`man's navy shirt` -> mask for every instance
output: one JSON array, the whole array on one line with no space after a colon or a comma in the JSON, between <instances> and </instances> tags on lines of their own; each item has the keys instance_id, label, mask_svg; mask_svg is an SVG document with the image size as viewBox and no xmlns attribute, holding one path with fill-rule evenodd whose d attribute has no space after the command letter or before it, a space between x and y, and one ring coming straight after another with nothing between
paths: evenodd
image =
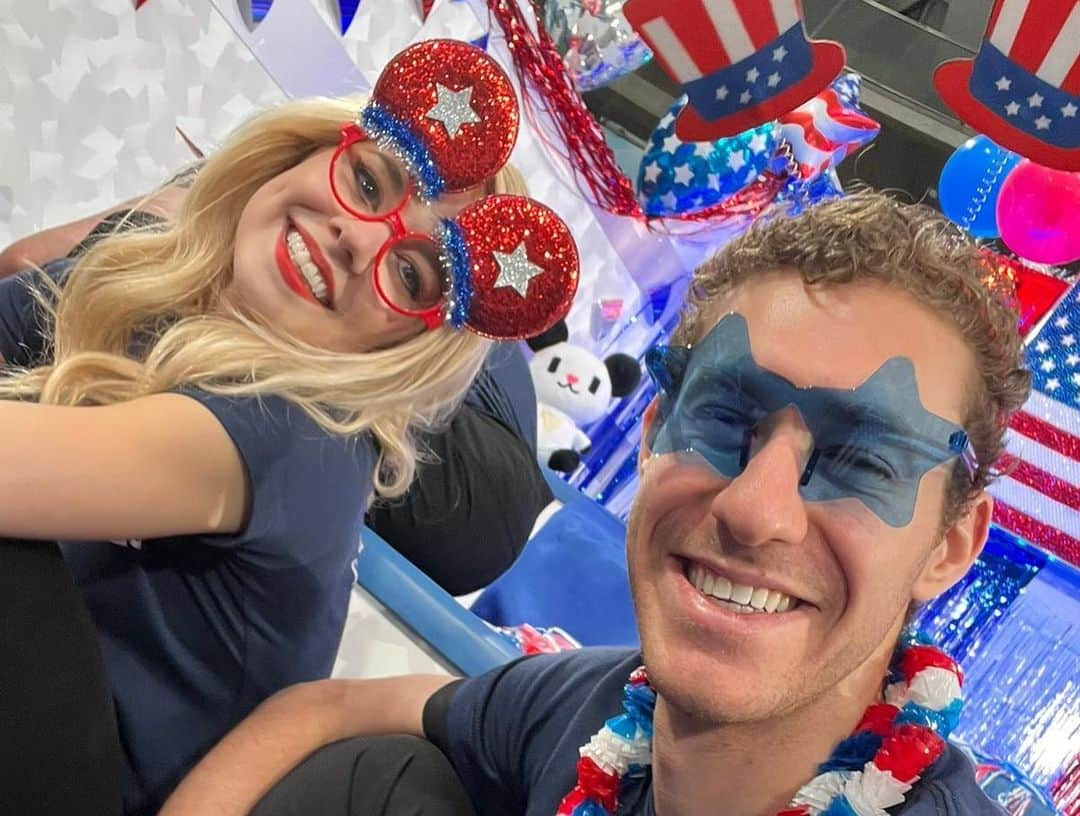
<instances>
[{"instance_id":1,"label":"man's navy shirt","mask_svg":"<svg viewBox=\"0 0 1080 816\"><path fill-rule=\"evenodd\" d=\"M443 688L430 699L424 711L424 733L448 756L481 816L553 816L562 798L574 787L579 749L610 719L621 712L622 690L632 671L643 662L639 650L588 647L582 650L521 659L476 678L458 681ZM893 813L899 816L1002 816L1002 812L992 805L976 784L971 764L957 748L950 746ZM655 816L650 774L646 772L620 789L618 816ZM721 802L716 812L724 812Z\"/></svg>"}]
</instances>

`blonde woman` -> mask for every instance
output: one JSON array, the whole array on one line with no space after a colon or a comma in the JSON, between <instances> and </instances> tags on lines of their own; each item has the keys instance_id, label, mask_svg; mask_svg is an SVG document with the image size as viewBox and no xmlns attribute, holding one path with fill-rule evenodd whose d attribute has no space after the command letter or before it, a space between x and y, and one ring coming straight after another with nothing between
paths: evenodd
<instances>
[{"instance_id":1,"label":"blonde woman","mask_svg":"<svg viewBox=\"0 0 1080 816\"><path fill-rule=\"evenodd\" d=\"M0 385L0 446L10 455L0 475L0 537L64 542L64 557L96 623L127 768L123 807L127 813L153 813L190 766L261 700L281 687L329 674L342 631L361 521L372 494L393 497L407 489L416 463L410 428L435 424L455 405L477 373L492 338L533 334L565 314L577 282L577 255L564 224L534 201L494 195L516 134L517 110L507 77L481 51L439 40L410 48L391 63L359 117L349 103L322 100L293 103L254 119L205 164L169 229L112 236L93 247L70 270L51 265L52 290L35 294L25 273L0 283L0 351L9 367Z\"/></svg>"}]
</instances>

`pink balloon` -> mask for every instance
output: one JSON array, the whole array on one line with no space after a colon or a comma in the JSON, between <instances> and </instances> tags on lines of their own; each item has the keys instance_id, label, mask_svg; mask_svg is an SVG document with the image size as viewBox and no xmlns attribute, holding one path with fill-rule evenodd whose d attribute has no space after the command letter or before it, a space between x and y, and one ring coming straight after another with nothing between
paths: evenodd
<instances>
[{"instance_id":1,"label":"pink balloon","mask_svg":"<svg viewBox=\"0 0 1080 816\"><path fill-rule=\"evenodd\" d=\"M1080 172L1070 172L1048 168L1024 158L1009 174L1002 185L997 203L996 214L1001 238L1008 247L1022 257L1036 262L1057 265L1080 259Z\"/></svg>"}]
</instances>

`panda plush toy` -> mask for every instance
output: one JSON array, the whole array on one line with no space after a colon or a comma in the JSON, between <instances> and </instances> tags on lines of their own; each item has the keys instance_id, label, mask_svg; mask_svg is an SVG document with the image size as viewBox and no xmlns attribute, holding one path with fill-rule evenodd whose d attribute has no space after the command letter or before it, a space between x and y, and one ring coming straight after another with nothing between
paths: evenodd
<instances>
[{"instance_id":1,"label":"panda plush toy","mask_svg":"<svg viewBox=\"0 0 1080 816\"><path fill-rule=\"evenodd\" d=\"M641 372L637 359L627 354L615 353L602 360L584 348L569 343L567 326L561 322L543 334L526 341L535 353L529 364L538 400L538 457L541 464L557 471L571 473L579 466L581 453L588 449L591 440L580 428L600 419L606 412L613 397L620 398L632 392L640 380Z\"/></svg>"}]
</instances>

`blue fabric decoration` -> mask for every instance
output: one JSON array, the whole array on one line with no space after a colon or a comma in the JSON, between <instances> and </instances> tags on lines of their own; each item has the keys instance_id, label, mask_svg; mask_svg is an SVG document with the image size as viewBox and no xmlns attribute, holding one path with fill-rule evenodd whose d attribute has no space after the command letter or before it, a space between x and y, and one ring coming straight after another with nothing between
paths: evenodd
<instances>
[{"instance_id":1,"label":"blue fabric decoration","mask_svg":"<svg viewBox=\"0 0 1080 816\"><path fill-rule=\"evenodd\" d=\"M628 717L647 735L651 737L653 725L653 717L656 701L656 693L651 687L645 684L638 684L626 683L623 689L623 707Z\"/></svg>"},{"instance_id":2,"label":"blue fabric decoration","mask_svg":"<svg viewBox=\"0 0 1080 816\"><path fill-rule=\"evenodd\" d=\"M830 805L826 810L822 811L821 816L860 816L853 808L845 796L838 796Z\"/></svg>"},{"instance_id":3,"label":"blue fabric decoration","mask_svg":"<svg viewBox=\"0 0 1080 816\"><path fill-rule=\"evenodd\" d=\"M445 182L434 159L425 145L410 129L377 103L370 103L361 113L361 126L382 148L391 150L400 160L404 162L418 185L422 196L428 199L437 198L445 188Z\"/></svg>"},{"instance_id":4,"label":"blue fabric decoration","mask_svg":"<svg viewBox=\"0 0 1080 816\"><path fill-rule=\"evenodd\" d=\"M273 0L251 0L251 13L253 22L257 24L262 22L273 4Z\"/></svg>"},{"instance_id":5,"label":"blue fabric decoration","mask_svg":"<svg viewBox=\"0 0 1080 816\"><path fill-rule=\"evenodd\" d=\"M471 608L474 613L494 625L518 625L525 622L537 627L559 626L584 645L639 646L639 641L630 593L625 554L625 529L622 523L589 497L581 495L561 508L528 543L512 567L483 592ZM605 614L597 615L596 609L603 609Z\"/></svg>"},{"instance_id":6,"label":"blue fabric decoration","mask_svg":"<svg viewBox=\"0 0 1080 816\"><path fill-rule=\"evenodd\" d=\"M471 266L469 256L468 247L461 229L453 220L443 219L442 227L443 262L450 274L450 298L448 316L450 324L456 329L461 329L468 318L473 290L473 284L470 273Z\"/></svg>"}]
</instances>

